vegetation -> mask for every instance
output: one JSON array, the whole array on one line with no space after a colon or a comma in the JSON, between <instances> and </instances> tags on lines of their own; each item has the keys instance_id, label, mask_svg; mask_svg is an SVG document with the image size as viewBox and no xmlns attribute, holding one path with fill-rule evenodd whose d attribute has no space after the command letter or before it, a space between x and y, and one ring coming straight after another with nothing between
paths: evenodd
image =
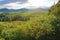
<instances>
[{"instance_id":1,"label":"vegetation","mask_svg":"<svg viewBox=\"0 0 60 40\"><path fill-rule=\"evenodd\" d=\"M39 12L31 11L21 13L19 12L14 12L8 13L0 12L0 40L60 40L59 36L60 38L60 17L59 19L60 15L60 0L55 6L54 4L48 12L47 11L43 12L40 12L38 11Z\"/></svg>"}]
</instances>

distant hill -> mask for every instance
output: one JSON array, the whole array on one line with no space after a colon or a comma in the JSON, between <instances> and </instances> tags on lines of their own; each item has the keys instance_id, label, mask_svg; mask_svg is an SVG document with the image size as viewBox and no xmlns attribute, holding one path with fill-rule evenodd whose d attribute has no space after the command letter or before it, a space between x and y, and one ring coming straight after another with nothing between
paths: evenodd
<instances>
[{"instance_id":1,"label":"distant hill","mask_svg":"<svg viewBox=\"0 0 60 40\"><path fill-rule=\"evenodd\" d=\"M1 10L0 8L0 12L24 12L30 10L25 8L14 10L16 9L12 9L2 8Z\"/></svg>"},{"instance_id":2,"label":"distant hill","mask_svg":"<svg viewBox=\"0 0 60 40\"><path fill-rule=\"evenodd\" d=\"M47 11L51 8L48 7L43 7L45 8L41 8L33 9L32 11L40 12Z\"/></svg>"},{"instance_id":3,"label":"distant hill","mask_svg":"<svg viewBox=\"0 0 60 40\"><path fill-rule=\"evenodd\" d=\"M23 8L21 9L12 9L2 8L1 7L0 12L23 12L31 10L38 11L46 11L50 8L47 7L46 8L42 8L32 9Z\"/></svg>"}]
</instances>

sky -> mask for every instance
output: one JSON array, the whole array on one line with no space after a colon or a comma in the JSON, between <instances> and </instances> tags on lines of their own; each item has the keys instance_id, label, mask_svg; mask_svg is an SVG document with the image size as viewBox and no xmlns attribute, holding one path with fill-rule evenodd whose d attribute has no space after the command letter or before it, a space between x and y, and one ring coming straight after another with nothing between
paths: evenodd
<instances>
[{"instance_id":1,"label":"sky","mask_svg":"<svg viewBox=\"0 0 60 40\"><path fill-rule=\"evenodd\" d=\"M32 9L44 7L50 7L55 3L53 2L57 3L59 1L57 0L0 0L0 8L4 8L13 9L18 9L25 8Z\"/></svg>"}]
</instances>

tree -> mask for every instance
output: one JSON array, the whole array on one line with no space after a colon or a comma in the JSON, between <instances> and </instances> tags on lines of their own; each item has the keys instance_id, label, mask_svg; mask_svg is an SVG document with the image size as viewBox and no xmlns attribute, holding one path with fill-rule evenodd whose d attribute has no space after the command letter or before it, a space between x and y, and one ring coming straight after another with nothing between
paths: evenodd
<instances>
[{"instance_id":1,"label":"tree","mask_svg":"<svg viewBox=\"0 0 60 40\"><path fill-rule=\"evenodd\" d=\"M60 40L59 36L60 38L60 0L59 0L57 4L52 6L49 12L50 12L50 15L54 15L55 17L55 18L52 22L53 28L54 26L55 32L56 40Z\"/></svg>"}]
</instances>

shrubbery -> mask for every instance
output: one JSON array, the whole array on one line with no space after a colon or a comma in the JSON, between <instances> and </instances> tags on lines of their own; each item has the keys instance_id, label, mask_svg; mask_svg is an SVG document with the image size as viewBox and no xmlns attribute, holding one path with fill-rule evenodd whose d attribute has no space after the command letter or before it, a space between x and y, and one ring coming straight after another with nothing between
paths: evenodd
<instances>
[{"instance_id":1,"label":"shrubbery","mask_svg":"<svg viewBox=\"0 0 60 40\"><path fill-rule=\"evenodd\" d=\"M49 9L49 13L47 12L26 12L21 14L19 13L10 13L12 14L8 13L0 13L0 40L60 40L60 37L59 39L60 35L60 20L59 16L60 18L59 14L60 12L58 11L60 11L59 7L60 9L60 5L59 2L60 4L60 0L56 5L52 6L50 10ZM53 11L52 12L52 10L53 10Z\"/></svg>"}]
</instances>

